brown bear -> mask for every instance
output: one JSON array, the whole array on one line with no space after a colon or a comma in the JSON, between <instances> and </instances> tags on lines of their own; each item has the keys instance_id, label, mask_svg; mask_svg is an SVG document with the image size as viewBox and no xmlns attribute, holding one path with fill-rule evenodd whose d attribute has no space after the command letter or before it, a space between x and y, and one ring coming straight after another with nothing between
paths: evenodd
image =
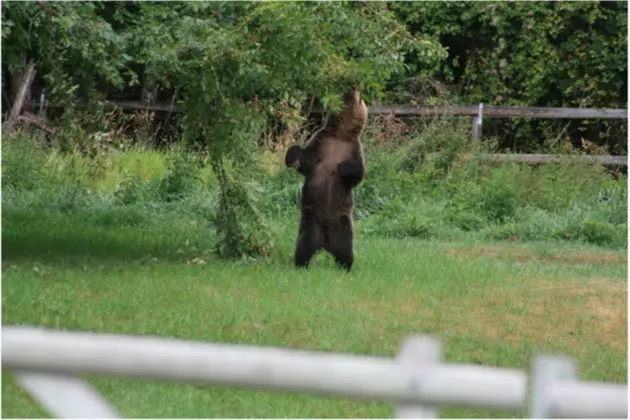
<instances>
[{"instance_id":1,"label":"brown bear","mask_svg":"<svg viewBox=\"0 0 630 420\"><path fill-rule=\"evenodd\" d=\"M365 177L365 163L360 137L367 122L368 111L366 105L354 87L344 97L345 107L336 115L330 117L304 148L295 145L288 149L285 158L286 166L295 168L306 177L302 188L301 207L301 217L295 253L295 266L299 268L307 268L314 254L323 248L334 256L336 263L349 272L354 262L353 241L353 190Z\"/></svg>"}]
</instances>

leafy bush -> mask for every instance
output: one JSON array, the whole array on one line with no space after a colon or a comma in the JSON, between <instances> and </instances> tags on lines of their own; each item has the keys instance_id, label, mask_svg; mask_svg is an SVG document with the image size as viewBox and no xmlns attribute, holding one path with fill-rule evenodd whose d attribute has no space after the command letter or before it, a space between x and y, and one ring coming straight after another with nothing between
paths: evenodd
<instances>
[{"instance_id":1,"label":"leafy bush","mask_svg":"<svg viewBox=\"0 0 630 420\"><path fill-rule=\"evenodd\" d=\"M292 229L297 224L302 177L283 165L271 175L257 175L242 188L228 179L228 190L220 189L215 181L198 183L200 169L193 156L163 153L131 151L113 154L106 175L88 171L91 160L78 153L63 157L53 151L46 153L26 138L24 142L4 143L3 169L5 180L2 197L5 244L15 252L55 251L112 253L124 256L124 248L133 256L164 255L182 248L211 251L228 258L238 258L243 255L273 255L279 227ZM500 240L541 241L553 240L579 242L618 248L627 247L627 178L612 179L597 167L572 166L533 168L522 165L506 164L496 167L475 159L465 160L458 156L448 168L437 177L429 160L413 172L401 169L400 162L407 156L404 149L408 144L397 151L373 149L369 152L367 177L355 192L356 229L359 235L401 238L462 240L467 238ZM220 211L227 201L242 219L239 225L220 219L231 212ZM107 187L111 179L121 179L118 190ZM120 178L120 162L126 162L127 172ZM36 157L39 166L29 166L28 159ZM150 162L150 171L145 164L130 164L136 162ZM226 192L232 196L229 202L222 197ZM233 242L226 241L230 234L238 239ZM238 230L227 232L223 229L235 226ZM151 157L143 157L142 153L152 153Z\"/></svg>"},{"instance_id":2,"label":"leafy bush","mask_svg":"<svg viewBox=\"0 0 630 420\"><path fill-rule=\"evenodd\" d=\"M46 163L46 156L42 150L37 147L32 137L21 133L17 133L8 138L4 138L2 144L2 180L3 188L14 188L20 190L31 190L35 188L46 179L45 175L43 171Z\"/></svg>"},{"instance_id":3,"label":"leafy bush","mask_svg":"<svg viewBox=\"0 0 630 420\"><path fill-rule=\"evenodd\" d=\"M167 202L179 200L192 193L197 187L196 183L200 180L199 173L199 169L189 155L181 154L170 159L168 171L165 177L160 181L159 188L159 193L162 199Z\"/></svg>"},{"instance_id":4,"label":"leafy bush","mask_svg":"<svg viewBox=\"0 0 630 420\"><path fill-rule=\"evenodd\" d=\"M128 171L125 176L114 192L114 196L121 204L126 205L151 201L156 200L159 196L158 190L161 184L150 180L146 181L137 173L130 174Z\"/></svg>"},{"instance_id":5,"label":"leafy bush","mask_svg":"<svg viewBox=\"0 0 630 420\"><path fill-rule=\"evenodd\" d=\"M510 177L513 174L505 168L491 171L488 177L480 179L474 179L467 182L456 184L457 191L455 200L458 210L471 211L484 216L487 221L493 223L502 223L515 217L516 211L520 203L520 196L518 188Z\"/></svg>"},{"instance_id":6,"label":"leafy bush","mask_svg":"<svg viewBox=\"0 0 630 420\"><path fill-rule=\"evenodd\" d=\"M412 32L438 41L449 50L449 55L438 68L428 68L409 56L410 72L391 84L406 93L406 100L426 101L426 89L417 85L415 75L428 73L452 91L458 91L458 98L450 98L458 103L512 106L625 108L627 103L627 8L623 2L515 2L489 1L467 2L433 1L429 2L392 2L389 6ZM626 154L627 125L621 120L584 121L568 124L564 121L533 119L501 119L484 122L484 133L492 131L499 135L502 148L530 152L552 145L563 131L574 140L582 137L608 147L610 152Z\"/></svg>"}]
</instances>

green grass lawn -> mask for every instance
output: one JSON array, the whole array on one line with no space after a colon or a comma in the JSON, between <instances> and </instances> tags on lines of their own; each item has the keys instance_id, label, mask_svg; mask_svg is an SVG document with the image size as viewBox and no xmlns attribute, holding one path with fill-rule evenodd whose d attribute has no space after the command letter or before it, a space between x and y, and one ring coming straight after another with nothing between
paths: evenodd
<instances>
[{"instance_id":1,"label":"green grass lawn","mask_svg":"<svg viewBox=\"0 0 630 420\"><path fill-rule=\"evenodd\" d=\"M293 225L278 244L278 254L268 262L227 262L209 258L206 265L187 264L185 257L130 259L84 255L13 255L3 260L2 310L3 324L29 324L64 329L161 336L217 342L264 345L394 357L406 335L420 333L438 334L444 345L444 360L527 369L539 351L572 355L579 363L580 375L583 380L627 381L627 251L603 251L596 248L544 243L530 245L455 243L409 239L357 238L355 268L349 275L337 269L326 254L317 255L310 272L298 272L292 267ZM91 382L128 417L392 417L393 404L382 403L144 381L90 378ZM2 417L47 417L46 413L17 387L8 372L3 372ZM501 413L444 408L441 417L515 416L526 413Z\"/></svg>"},{"instance_id":2,"label":"green grass lawn","mask_svg":"<svg viewBox=\"0 0 630 420\"><path fill-rule=\"evenodd\" d=\"M260 182L250 187L273 241L267 259L223 260L216 255L218 190L208 166L169 165L166 153L143 150L113 153L104 169L78 154L67 156L38 149L23 140L2 145L2 324L27 324L62 329L159 336L227 343L241 343L395 357L405 337L420 333L434 334L443 341L443 360L529 370L536 353L566 354L578 360L581 379L627 383L627 182L625 177L615 180L596 167L506 165L500 168L453 163L445 173L440 162L409 168L420 144L435 144L433 130L395 152L371 150L368 175L356 193L356 261L351 274L339 270L327 254L318 255L309 271L297 271L293 266L301 177L284 169L282 152L265 156L264 172L250 177ZM108 378L89 378L127 417L392 417L394 405L381 402L342 400L301 395ZM3 372L2 415L6 417L38 417L48 415L15 385L9 372ZM503 417L527 415L446 408L439 413L444 417Z\"/></svg>"}]
</instances>

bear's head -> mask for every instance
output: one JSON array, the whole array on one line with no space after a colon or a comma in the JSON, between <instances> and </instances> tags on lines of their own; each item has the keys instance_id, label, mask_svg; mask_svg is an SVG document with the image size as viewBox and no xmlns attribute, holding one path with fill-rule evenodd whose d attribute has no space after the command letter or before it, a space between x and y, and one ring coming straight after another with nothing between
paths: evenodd
<instances>
[{"instance_id":1,"label":"bear's head","mask_svg":"<svg viewBox=\"0 0 630 420\"><path fill-rule=\"evenodd\" d=\"M337 132L339 136L359 139L358 138L367 124L368 112L366 104L360 97L360 93L353 87L344 95L345 108L341 110L338 116L338 124Z\"/></svg>"}]
</instances>

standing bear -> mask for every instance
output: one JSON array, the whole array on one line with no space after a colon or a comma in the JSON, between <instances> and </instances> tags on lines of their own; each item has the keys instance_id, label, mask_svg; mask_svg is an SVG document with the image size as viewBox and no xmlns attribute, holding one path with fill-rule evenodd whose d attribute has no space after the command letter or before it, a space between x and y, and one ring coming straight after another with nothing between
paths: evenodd
<instances>
[{"instance_id":1,"label":"standing bear","mask_svg":"<svg viewBox=\"0 0 630 420\"><path fill-rule=\"evenodd\" d=\"M295 267L307 268L314 254L323 248L334 256L336 263L349 272L354 262L353 241L353 189L363 180L365 173L365 164L360 137L367 122L368 111L366 105L354 88L344 95L345 107L336 115L330 117L304 148L295 145L288 149L285 158L286 166L293 167L305 176L301 200L301 217L295 253Z\"/></svg>"}]
</instances>

